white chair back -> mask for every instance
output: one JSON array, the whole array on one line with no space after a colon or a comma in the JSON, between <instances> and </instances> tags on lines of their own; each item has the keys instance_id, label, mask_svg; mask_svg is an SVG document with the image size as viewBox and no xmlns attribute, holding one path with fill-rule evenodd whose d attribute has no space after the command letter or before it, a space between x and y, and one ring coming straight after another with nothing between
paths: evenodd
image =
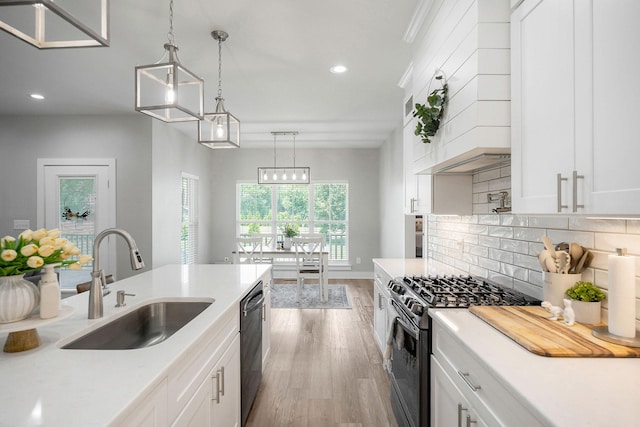
<instances>
[{"instance_id":1,"label":"white chair back","mask_svg":"<svg viewBox=\"0 0 640 427\"><path fill-rule=\"evenodd\" d=\"M263 248L270 248L275 249L276 247L275 238L274 234L266 233L255 233L250 236L253 237L258 237L262 239L262 242Z\"/></svg>"},{"instance_id":2,"label":"white chair back","mask_svg":"<svg viewBox=\"0 0 640 427\"><path fill-rule=\"evenodd\" d=\"M260 237L248 237L246 238L237 238L236 242L238 258L239 263L257 263L261 262L262 258L262 243L263 239Z\"/></svg>"}]
</instances>

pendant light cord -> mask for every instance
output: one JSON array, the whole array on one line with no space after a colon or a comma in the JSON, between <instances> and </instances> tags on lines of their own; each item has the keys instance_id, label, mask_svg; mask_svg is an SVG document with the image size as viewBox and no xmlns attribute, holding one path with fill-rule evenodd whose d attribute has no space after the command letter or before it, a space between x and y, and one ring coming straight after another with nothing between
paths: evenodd
<instances>
[{"instance_id":1,"label":"pendant light cord","mask_svg":"<svg viewBox=\"0 0 640 427\"><path fill-rule=\"evenodd\" d=\"M295 145L296 139L296 135L294 132L293 137L293 167L295 171L295 169L296 149L296 143Z\"/></svg>"},{"instance_id":2,"label":"pendant light cord","mask_svg":"<svg viewBox=\"0 0 640 427\"><path fill-rule=\"evenodd\" d=\"M273 134L274 138L274 170L276 167L276 133Z\"/></svg>"},{"instance_id":3,"label":"pendant light cord","mask_svg":"<svg viewBox=\"0 0 640 427\"><path fill-rule=\"evenodd\" d=\"M173 4L173 0L170 0L169 11L170 11L169 20L169 24L168 40L170 45L174 45L175 47L175 40L174 36L173 19L174 11Z\"/></svg>"},{"instance_id":4,"label":"pendant light cord","mask_svg":"<svg viewBox=\"0 0 640 427\"><path fill-rule=\"evenodd\" d=\"M218 53L219 61L218 72L219 76L218 83L218 97L222 99L222 89L221 85L222 79L222 66L221 51L221 47L222 41L220 37L218 40Z\"/></svg>"}]
</instances>

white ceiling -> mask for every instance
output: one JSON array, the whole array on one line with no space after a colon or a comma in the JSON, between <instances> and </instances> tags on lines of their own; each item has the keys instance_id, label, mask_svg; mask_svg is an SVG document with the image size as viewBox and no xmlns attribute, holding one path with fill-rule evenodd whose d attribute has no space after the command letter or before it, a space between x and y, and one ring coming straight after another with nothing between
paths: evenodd
<instances>
[{"instance_id":1,"label":"white ceiling","mask_svg":"<svg viewBox=\"0 0 640 427\"><path fill-rule=\"evenodd\" d=\"M300 131L296 142L300 148L378 147L401 120L403 92L397 85L411 61L411 46L402 39L421 0L174 0L174 32L180 60L184 66L205 80L205 111L213 110L218 78L217 42L209 35L214 28L227 31L230 37L222 46L222 85L226 108L241 121L241 144L245 147L263 145L273 141L270 131ZM98 48L39 50L0 30L0 114L141 114L134 111L134 66L154 63L162 57L169 27L169 0L110 0L110 48ZM350 71L343 75L330 74L329 68L338 63L346 65ZM196 137L196 123L176 125ZM33 101L27 94L38 91L47 97L44 101Z\"/></svg>"}]
</instances>

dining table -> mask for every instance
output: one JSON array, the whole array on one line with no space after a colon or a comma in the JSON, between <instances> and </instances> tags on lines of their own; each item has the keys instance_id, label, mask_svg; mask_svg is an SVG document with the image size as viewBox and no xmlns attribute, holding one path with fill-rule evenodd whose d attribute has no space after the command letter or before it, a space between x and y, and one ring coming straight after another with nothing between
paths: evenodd
<instances>
[{"instance_id":1,"label":"dining table","mask_svg":"<svg viewBox=\"0 0 640 427\"><path fill-rule=\"evenodd\" d=\"M263 247L261 254L263 259L269 259L272 264L281 263L291 263L291 260L296 260L296 251L292 248L286 249L278 247ZM322 280L320 281L321 293L321 298L323 302L328 301L328 278L329 256L329 252L327 248L322 251L322 261L323 269ZM240 263L238 252L234 250L233 255L234 263ZM271 271L272 281L273 283L273 268Z\"/></svg>"}]
</instances>

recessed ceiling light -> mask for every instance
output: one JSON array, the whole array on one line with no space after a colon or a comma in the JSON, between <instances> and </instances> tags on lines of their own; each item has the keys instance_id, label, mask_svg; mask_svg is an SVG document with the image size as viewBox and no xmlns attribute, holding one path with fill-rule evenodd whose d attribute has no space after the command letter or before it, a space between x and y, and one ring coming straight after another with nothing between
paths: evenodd
<instances>
[{"instance_id":1,"label":"recessed ceiling light","mask_svg":"<svg viewBox=\"0 0 640 427\"><path fill-rule=\"evenodd\" d=\"M43 100L46 98L43 95L35 93L31 93L33 94L30 94L30 97L37 100Z\"/></svg>"},{"instance_id":2,"label":"recessed ceiling light","mask_svg":"<svg viewBox=\"0 0 640 427\"><path fill-rule=\"evenodd\" d=\"M336 74L341 74L346 72L347 71L347 67L343 65L336 65L330 68L330 72Z\"/></svg>"}]
</instances>

